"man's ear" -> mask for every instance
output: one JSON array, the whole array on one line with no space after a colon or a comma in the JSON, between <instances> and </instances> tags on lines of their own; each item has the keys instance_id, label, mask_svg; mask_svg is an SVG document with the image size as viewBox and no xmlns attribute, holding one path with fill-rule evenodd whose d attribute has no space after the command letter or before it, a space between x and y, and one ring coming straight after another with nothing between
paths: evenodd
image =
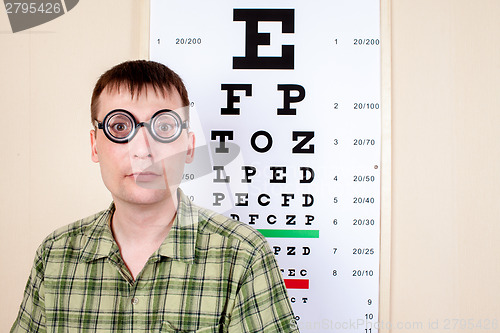
<instances>
[{"instance_id":1,"label":"man's ear","mask_svg":"<svg viewBox=\"0 0 500 333\"><path fill-rule=\"evenodd\" d=\"M90 130L91 149L91 158L93 162L98 163L99 161L97 150L96 141L96 134L95 130Z\"/></svg>"},{"instance_id":2,"label":"man's ear","mask_svg":"<svg viewBox=\"0 0 500 333\"><path fill-rule=\"evenodd\" d=\"M187 152L186 156L185 163L190 163L194 160L195 146L195 134L192 132L188 132L188 141Z\"/></svg>"}]
</instances>

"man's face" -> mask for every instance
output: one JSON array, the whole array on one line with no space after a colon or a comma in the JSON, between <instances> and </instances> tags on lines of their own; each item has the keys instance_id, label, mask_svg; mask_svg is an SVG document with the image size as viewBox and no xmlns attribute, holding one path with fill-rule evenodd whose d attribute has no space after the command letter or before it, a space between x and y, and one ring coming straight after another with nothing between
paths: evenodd
<instances>
[{"instance_id":1,"label":"man's face","mask_svg":"<svg viewBox=\"0 0 500 333\"><path fill-rule=\"evenodd\" d=\"M92 161L100 164L101 174L105 185L111 193L114 201L145 205L161 203L171 198L176 202L176 190L181 181L185 163L190 163L194 157L194 134L184 129L176 140L170 143L163 143L155 141L145 127L140 127L131 142L121 144L110 141L101 129L97 129L97 133L91 130ZM132 98L130 92L124 86L120 89L111 91L104 90L99 99L99 103L97 119L101 122L108 112L117 109L123 109L129 111L135 118L137 122L149 122L151 118L158 110L166 109L175 110L183 107L179 93L173 88L164 98L160 93L156 94L152 87L149 87L139 95ZM183 121L186 120L186 110L178 110L177 112Z\"/></svg>"}]
</instances>

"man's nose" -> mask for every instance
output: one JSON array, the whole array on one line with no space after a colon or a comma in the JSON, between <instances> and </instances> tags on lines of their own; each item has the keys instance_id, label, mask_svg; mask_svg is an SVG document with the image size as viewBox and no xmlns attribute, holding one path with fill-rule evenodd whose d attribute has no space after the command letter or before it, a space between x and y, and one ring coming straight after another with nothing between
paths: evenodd
<instances>
[{"instance_id":1,"label":"man's nose","mask_svg":"<svg viewBox=\"0 0 500 333\"><path fill-rule=\"evenodd\" d=\"M153 157L151 146L151 140L153 140L144 125L141 124L137 130L137 132L133 139L129 143L129 147L132 158L145 159L152 159Z\"/></svg>"}]
</instances>

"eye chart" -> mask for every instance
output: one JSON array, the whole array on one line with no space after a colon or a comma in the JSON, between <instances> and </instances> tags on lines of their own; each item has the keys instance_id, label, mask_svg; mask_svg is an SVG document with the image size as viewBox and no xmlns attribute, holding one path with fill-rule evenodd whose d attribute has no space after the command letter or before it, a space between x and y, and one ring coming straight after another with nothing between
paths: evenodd
<instances>
[{"instance_id":1,"label":"eye chart","mask_svg":"<svg viewBox=\"0 0 500 333\"><path fill-rule=\"evenodd\" d=\"M150 35L150 58L165 64L181 75L186 85L191 101L191 129L196 135L195 162L186 166L181 187L195 203L251 225L266 237L278 261L301 332L377 332L379 293L381 118L380 51L380 3L374 0L342 1L263 1L223 0L215 2L196 0L151 0Z\"/></svg>"}]
</instances>

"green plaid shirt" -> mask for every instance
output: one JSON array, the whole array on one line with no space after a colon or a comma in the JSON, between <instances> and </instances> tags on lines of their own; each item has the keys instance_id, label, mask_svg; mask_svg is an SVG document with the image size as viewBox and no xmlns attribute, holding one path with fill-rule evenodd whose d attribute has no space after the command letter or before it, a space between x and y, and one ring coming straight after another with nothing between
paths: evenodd
<instances>
[{"instance_id":1,"label":"green plaid shirt","mask_svg":"<svg viewBox=\"0 0 500 333\"><path fill-rule=\"evenodd\" d=\"M17 319L10 332L236 332L298 332L282 278L274 256L262 235L246 225L205 209L196 206L179 190L180 199L176 218L169 234L158 250L152 254L142 271L134 281L124 263L110 229L110 219L114 211L113 203L109 209L60 229L49 236L38 249Z\"/></svg>"}]
</instances>

